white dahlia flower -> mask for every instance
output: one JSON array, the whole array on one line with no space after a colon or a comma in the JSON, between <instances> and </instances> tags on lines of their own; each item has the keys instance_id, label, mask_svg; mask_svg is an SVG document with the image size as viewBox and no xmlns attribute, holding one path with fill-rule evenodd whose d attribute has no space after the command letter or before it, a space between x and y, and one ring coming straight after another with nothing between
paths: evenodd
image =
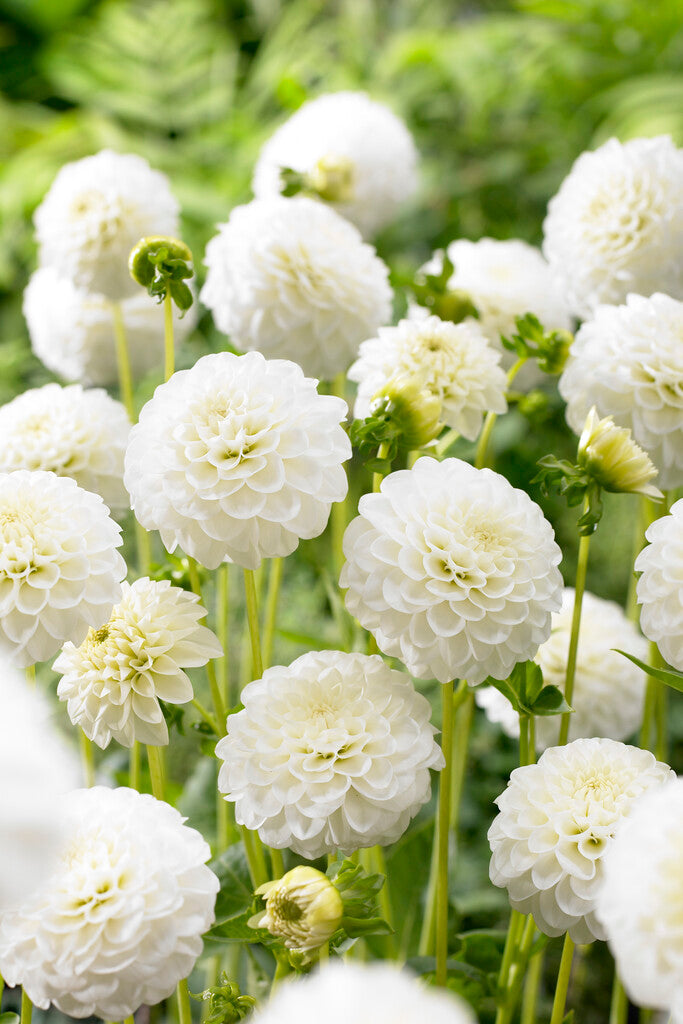
<instances>
[{"instance_id":1,"label":"white dahlia flower","mask_svg":"<svg viewBox=\"0 0 683 1024\"><path fill-rule=\"evenodd\" d=\"M262 200L280 194L283 187L281 171L284 167L302 174L304 186L312 187L342 215L355 224L367 238L394 219L403 202L416 192L418 155L412 138L404 123L386 106L359 92L336 92L308 101L285 122L264 145L255 168L253 187L255 196Z\"/></svg>"},{"instance_id":2,"label":"white dahlia flower","mask_svg":"<svg viewBox=\"0 0 683 1024\"><path fill-rule=\"evenodd\" d=\"M199 832L185 826L178 811L153 797L127 788L96 787L71 793L65 810L69 841L65 844L58 867L42 889L16 910L0 918L0 970L8 985L21 984L32 1003L46 1010L50 1003L72 1018L95 1015L116 1022L134 1013L144 1003L152 1005L171 995L177 983L189 974L202 950L202 935L213 923L218 880L205 863L211 851Z\"/></svg>"},{"instance_id":3,"label":"white dahlia flower","mask_svg":"<svg viewBox=\"0 0 683 1024\"><path fill-rule=\"evenodd\" d=\"M429 768L440 768L444 762L430 723L430 702L416 692L409 677L386 666L380 657L327 651L306 653L288 667L278 666L268 669L260 680L250 682L240 694L245 709L228 718L228 735L216 745L216 755L223 761L217 785L227 800L235 803L235 820L257 831L265 843L276 848L288 847L309 860L338 849L346 853L377 844L387 845L398 839L430 794Z\"/></svg>"},{"instance_id":4,"label":"white dahlia flower","mask_svg":"<svg viewBox=\"0 0 683 1024\"><path fill-rule=\"evenodd\" d=\"M475 320L456 324L432 316L418 320L403 320L395 327L380 327L378 337L362 342L357 360L347 373L351 380L360 382L354 413L356 418L363 419L369 415L372 401L377 392L395 375L404 374L420 379L423 387L441 401L441 421L469 440L475 440L482 426L483 414L489 411L501 414L506 411L506 376L500 365L500 353L493 349Z\"/></svg>"},{"instance_id":5,"label":"white dahlia flower","mask_svg":"<svg viewBox=\"0 0 683 1024\"><path fill-rule=\"evenodd\" d=\"M125 563L116 549L121 543L121 529L113 520L99 495L83 490L70 478L58 477L51 472L18 470L11 473L0 473L0 641L9 645L15 665L26 666L51 657L67 639L80 644L90 626L97 627L106 621L121 595L120 582L126 574Z\"/></svg>"},{"instance_id":6,"label":"white dahlia flower","mask_svg":"<svg viewBox=\"0 0 683 1024\"><path fill-rule=\"evenodd\" d=\"M332 503L343 500L348 486L343 464L351 455L351 445L341 423L348 409L342 399L317 394L316 381L305 377L297 364L281 360L267 360L257 352L239 356L226 352L203 356L192 369L175 373L142 409L139 422L132 430L125 460L125 481L137 519L148 529L158 529L169 553L178 546L210 569L231 561L253 570L263 558L289 555L302 539L316 537L325 529Z\"/></svg>"},{"instance_id":7,"label":"white dahlia flower","mask_svg":"<svg viewBox=\"0 0 683 1024\"><path fill-rule=\"evenodd\" d=\"M601 303L618 304L631 292L647 296L659 290L683 299L683 150L676 148L668 135L654 138L640 138L621 143L613 137L593 152L586 152L579 156L555 197L550 201L544 227L544 254L550 265L557 286L573 313L585 319Z\"/></svg>"},{"instance_id":8,"label":"white dahlia flower","mask_svg":"<svg viewBox=\"0 0 683 1024\"><path fill-rule=\"evenodd\" d=\"M551 613L560 607L562 580L557 566L562 557L551 527L528 494L512 487L504 477L453 458L440 462L423 456L411 470L392 473L383 480L380 492L361 497L358 517L348 526L344 538L345 565L340 578L348 610L371 632L383 653L399 658L414 676L447 682L457 676L477 685L489 675L505 680L516 663L532 658L551 632Z\"/></svg>"},{"instance_id":9,"label":"white dahlia flower","mask_svg":"<svg viewBox=\"0 0 683 1024\"><path fill-rule=\"evenodd\" d=\"M161 745L168 743L168 728L158 700L180 705L193 699L193 686L183 668L203 666L211 658L222 655L222 648L213 632L197 621L207 615L197 596L163 581L141 578L130 585L124 582L122 600L114 607L110 620L98 629L91 629L81 645L66 644L54 664L54 670L62 675L57 692L60 699L66 701L70 721L82 728L87 737L105 749L112 737L128 748L136 741L146 744Z\"/></svg>"},{"instance_id":10,"label":"white dahlia flower","mask_svg":"<svg viewBox=\"0 0 683 1024\"><path fill-rule=\"evenodd\" d=\"M309 975L279 987L269 1002L253 1014L253 1024L319 1024L322 1018L326 1024L414 1024L425 1021L435 1024L473 1024L474 1016L466 1001L446 991L422 984L408 972L386 963L361 964L338 961L324 966Z\"/></svg>"},{"instance_id":11,"label":"white dahlia flower","mask_svg":"<svg viewBox=\"0 0 683 1024\"><path fill-rule=\"evenodd\" d=\"M632 1001L638 1004L673 1012L675 1020L679 1020L683 1004L683 886L681 878L681 864L683 860L683 778L679 778L649 792L638 801L604 858L604 879L597 901L597 914L602 924L621 979Z\"/></svg>"},{"instance_id":12,"label":"white dahlia flower","mask_svg":"<svg viewBox=\"0 0 683 1024\"><path fill-rule=\"evenodd\" d=\"M37 270L32 276L24 293L23 309L34 354L53 372L68 380L78 381L85 385L111 385L119 381L111 305L105 297L80 290L53 268L45 267ZM161 373L164 363L164 333L163 312L154 299L138 286L138 292L120 303L127 339L132 374L136 379L154 368ZM182 319L174 305L174 338L176 347L196 325L197 313L195 303Z\"/></svg>"},{"instance_id":13,"label":"white dahlia flower","mask_svg":"<svg viewBox=\"0 0 683 1024\"><path fill-rule=\"evenodd\" d=\"M52 471L58 475L72 477L83 489L99 493L110 508L125 508L128 504L128 496L123 484L124 455L131 424L124 406L101 389L84 391L80 385L62 387L54 382L41 387L27 391L0 408L0 472L10 472L17 469Z\"/></svg>"},{"instance_id":14,"label":"white dahlia flower","mask_svg":"<svg viewBox=\"0 0 683 1024\"><path fill-rule=\"evenodd\" d=\"M576 434L581 434L588 412L594 405L599 416L612 416L619 426L630 428L635 442L646 451L659 471L656 484L665 489L683 485L683 303L663 294L655 294L650 298L630 294L623 306L599 306L591 320L586 321L577 332L568 361L559 382L560 393L567 403L567 421Z\"/></svg>"},{"instance_id":15,"label":"white dahlia flower","mask_svg":"<svg viewBox=\"0 0 683 1024\"><path fill-rule=\"evenodd\" d=\"M321 203L299 196L289 199L257 200L234 209L227 224L221 225L219 234L210 241L206 249L207 278L199 297L211 311L218 329L230 335L233 345L242 350L259 350L266 356L290 359L300 364L307 375L328 380L347 369L362 342L390 319L392 295L386 266L350 223Z\"/></svg>"},{"instance_id":16,"label":"white dahlia flower","mask_svg":"<svg viewBox=\"0 0 683 1024\"><path fill-rule=\"evenodd\" d=\"M683 604L681 598L683 591L683 498L673 505L669 514L660 518L648 527L645 534L648 543L635 560L635 571L641 573L637 586L637 598L642 607L640 619L641 627L646 637L656 643L666 661L677 670L683 671Z\"/></svg>"},{"instance_id":17,"label":"white dahlia flower","mask_svg":"<svg viewBox=\"0 0 683 1024\"><path fill-rule=\"evenodd\" d=\"M645 673L614 650L622 649L645 661L648 656L648 644L616 603L585 593L583 598L577 661L569 729L570 740L582 737L608 737L615 740L624 740L636 731L641 722L646 680ZM563 593L562 608L552 616L552 633L540 647L534 659L541 667L545 683L564 689L574 601L574 589L566 588ZM519 719L507 698L493 687L475 690L475 699L491 721L499 723L509 736L519 736ZM536 746L543 749L558 743L559 718L536 716Z\"/></svg>"},{"instance_id":18,"label":"white dahlia flower","mask_svg":"<svg viewBox=\"0 0 683 1024\"><path fill-rule=\"evenodd\" d=\"M514 769L504 792L495 801L500 810L487 833L492 852L490 875L493 884L507 889L512 907L524 913L532 913L538 929L554 937L568 931L574 942L583 943L605 938L605 933L596 916L596 901L603 879L603 857L639 795L675 776L669 766L655 760L653 753L606 738L580 738L567 745L547 749L537 763Z\"/></svg>"},{"instance_id":19,"label":"white dahlia flower","mask_svg":"<svg viewBox=\"0 0 683 1024\"><path fill-rule=\"evenodd\" d=\"M40 265L57 269L78 288L118 301L137 292L140 286L129 275L128 258L130 251L142 237L153 235L179 235L178 204L171 192L167 176L155 170L140 156L103 150L97 154L65 165L59 172L34 217Z\"/></svg>"}]
</instances>

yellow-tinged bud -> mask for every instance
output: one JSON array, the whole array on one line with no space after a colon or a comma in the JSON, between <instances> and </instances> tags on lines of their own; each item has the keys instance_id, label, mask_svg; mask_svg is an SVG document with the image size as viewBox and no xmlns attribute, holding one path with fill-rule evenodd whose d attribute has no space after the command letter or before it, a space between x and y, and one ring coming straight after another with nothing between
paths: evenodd
<instances>
[{"instance_id":1,"label":"yellow-tinged bud","mask_svg":"<svg viewBox=\"0 0 683 1024\"><path fill-rule=\"evenodd\" d=\"M401 373L389 379L373 397L370 408L372 413L383 410L389 413L393 422L399 427L403 446L412 449L418 449L423 447L439 435L443 425L441 419L442 410L440 399L426 388L421 376Z\"/></svg>"},{"instance_id":2,"label":"yellow-tinged bud","mask_svg":"<svg viewBox=\"0 0 683 1024\"><path fill-rule=\"evenodd\" d=\"M156 269L154 260L162 249L166 252L165 259L187 263L192 263L192 253L188 246L180 240L167 236L150 236L141 239L132 249L129 256L129 271L132 277L136 282L144 287L148 287L154 278Z\"/></svg>"},{"instance_id":3,"label":"yellow-tinged bud","mask_svg":"<svg viewBox=\"0 0 683 1024\"><path fill-rule=\"evenodd\" d=\"M298 952L310 952L325 944L340 926L344 911L343 901L338 891L325 874L309 866L297 866L278 880L266 883L257 889L256 894L265 898L265 907L262 913L254 915L249 921L250 927L265 928L274 936L282 940L287 949Z\"/></svg>"},{"instance_id":4,"label":"yellow-tinged bud","mask_svg":"<svg viewBox=\"0 0 683 1024\"><path fill-rule=\"evenodd\" d=\"M332 202L345 202L353 200L354 170L353 163L347 158L332 154L328 154L317 161L312 169L306 176L306 184L322 199Z\"/></svg>"},{"instance_id":5,"label":"yellow-tinged bud","mask_svg":"<svg viewBox=\"0 0 683 1024\"><path fill-rule=\"evenodd\" d=\"M606 491L633 493L638 493L657 499L663 498L662 492L649 482L658 472L647 454L632 438L630 429L616 426L611 416L600 419L594 406L588 414L578 447L578 462Z\"/></svg>"}]
</instances>

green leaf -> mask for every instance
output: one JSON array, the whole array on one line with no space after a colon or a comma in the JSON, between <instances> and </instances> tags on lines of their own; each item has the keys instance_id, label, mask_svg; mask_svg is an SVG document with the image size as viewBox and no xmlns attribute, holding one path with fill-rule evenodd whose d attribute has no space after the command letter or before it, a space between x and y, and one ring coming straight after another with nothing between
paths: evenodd
<instances>
[{"instance_id":1,"label":"green leaf","mask_svg":"<svg viewBox=\"0 0 683 1024\"><path fill-rule=\"evenodd\" d=\"M677 671L673 669L658 668L647 664L636 657L620 649L613 649L636 665L649 675L670 687L680 692L683 692L683 673Z\"/></svg>"},{"instance_id":2,"label":"green leaf","mask_svg":"<svg viewBox=\"0 0 683 1024\"><path fill-rule=\"evenodd\" d=\"M220 889L215 906L216 921L218 925L227 920L246 913L251 907L254 898L254 894L243 844L239 843L231 846L209 865L220 881Z\"/></svg>"},{"instance_id":3,"label":"green leaf","mask_svg":"<svg viewBox=\"0 0 683 1024\"><path fill-rule=\"evenodd\" d=\"M243 942L269 944L274 944L273 936L265 929L249 927L248 921L252 916L251 908L236 917L213 926L204 936L205 941L225 943L230 942Z\"/></svg>"},{"instance_id":4,"label":"green leaf","mask_svg":"<svg viewBox=\"0 0 683 1024\"><path fill-rule=\"evenodd\" d=\"M487 973L498 972L502 958L507 933L503 930L486 929L462 933L457 936L460 943L460 947L457 952L457 958Z\"/></svg>"},{"instance_id":5,"label":"green leaf","mask_svg":"<svg viewBox=\"0 0 683 1024\"><path fill-rule=\"evenodd\" d=\"M20 1018L19 1014L12 1012L8 1011L0 1014L0 1024L19 1024Z\"/></svg>"},{"instance_id":6,"label":"green leaf","mask_svg":"<svg viewBox=\"0 0 683 1024\"><path fill-rule=\"evenodd\" d=\"M533 714L537 716L550 716L562 713L566 713L573 710L567 703L561 690L557 687L553 685L548 685L543 687L540 693L534 702L531 709Z\"/></svg>"}]
</instances>

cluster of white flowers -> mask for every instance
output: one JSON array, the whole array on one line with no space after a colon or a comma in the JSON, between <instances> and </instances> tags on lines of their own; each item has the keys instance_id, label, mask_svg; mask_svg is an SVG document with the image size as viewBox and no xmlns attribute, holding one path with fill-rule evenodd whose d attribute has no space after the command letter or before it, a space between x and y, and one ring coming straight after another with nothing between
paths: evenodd
<instances>
[{"instance_id":1,"label":"cluster of white flowers","mask_svg":"<svg viewBox=\"0 0 683 1024\"><path fill-rule=\"evenodd\" d=\"M645 535L648 543L635 560L635 571L641 573L637 586L637 598L641 606L641 626L646 636L657 644L666 661L676 669L683 670L683 606L681 599L683 584L683 499L673 505L669 514L655 521L647 530Z\"/></svg>"}]
</instances>

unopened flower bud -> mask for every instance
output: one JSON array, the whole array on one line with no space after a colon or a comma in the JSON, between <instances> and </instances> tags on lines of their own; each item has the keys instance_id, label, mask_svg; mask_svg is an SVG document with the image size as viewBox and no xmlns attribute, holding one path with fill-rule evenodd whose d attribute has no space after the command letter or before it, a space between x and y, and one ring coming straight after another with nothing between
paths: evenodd
<instances>
[{"instance_id":1,"label":"unopened flower bud","mask_svg":"<svg viewBox=\"0 0 683 1024\"><path fill-rule=\"evenodd\" d=\"M383 410L389 414L392 420L400 429L402 447L419 450L439 435L442 427L440 399L426 389L419 376L400 373L394 376L374 395L371 404L371 413Z\"/></svg>"},{"instance_id":2,"label":"unopened flower bud","mask_svg":"<svg viewBox=\"0 0 683 1024\"><path fill-rule=\"evenodd\" d=\"M578 462L606 491L638 493L657 499L663 498L661 491L648 481L657 475L657 470L644 450L638 446L632 438L630 429L616 426L611 416L600 419L594 406L588 414L578 447Z\"/></svg>"},{"instance_id":3,"label":"unopened flower bud","mask_svg":"<svg viewBox=\"0 0 683 1024\"><path fill-rule=\"evenodd\" d=\"M188 246L180 240L164 236L152 236L141 239L130 252L128 265L131 277L139 284L147 289L149 294L161 301L169 291L172 299L180 310L188 310L192 304L193 298L190 288L183 282L193 276L192 253Z\"/></svg>"},{"instance_id":4,"label":"unopened flower bud","mask_svg":"<svg viewBox=\"0 0 683 1024\"><path fill-rule=\"evenodd\" d=\"M263 912L252 917L248 923L255 928L266 928L274 936L282 940L286 948L298 952L307 952L317 949L328 941L340 926L345 908L340 894L324 873L307 866L298 866L285 874L281 879L265 883L256 890L256 894L264 897L266 905Z\"/></svg>"},{"instance_id":5,"label":"unopened flower bud","mask_svg":"<svg viewBox=\"0 0 683 1024\"><path fill-rule=\"evenodd\" d=\"M348 202L353 200L354 194L354 167L352 162L346 157L329 154L320 158L306 176L306 183L309 188L324 200L331 202Z\"/></svg>"}]
</instances>

